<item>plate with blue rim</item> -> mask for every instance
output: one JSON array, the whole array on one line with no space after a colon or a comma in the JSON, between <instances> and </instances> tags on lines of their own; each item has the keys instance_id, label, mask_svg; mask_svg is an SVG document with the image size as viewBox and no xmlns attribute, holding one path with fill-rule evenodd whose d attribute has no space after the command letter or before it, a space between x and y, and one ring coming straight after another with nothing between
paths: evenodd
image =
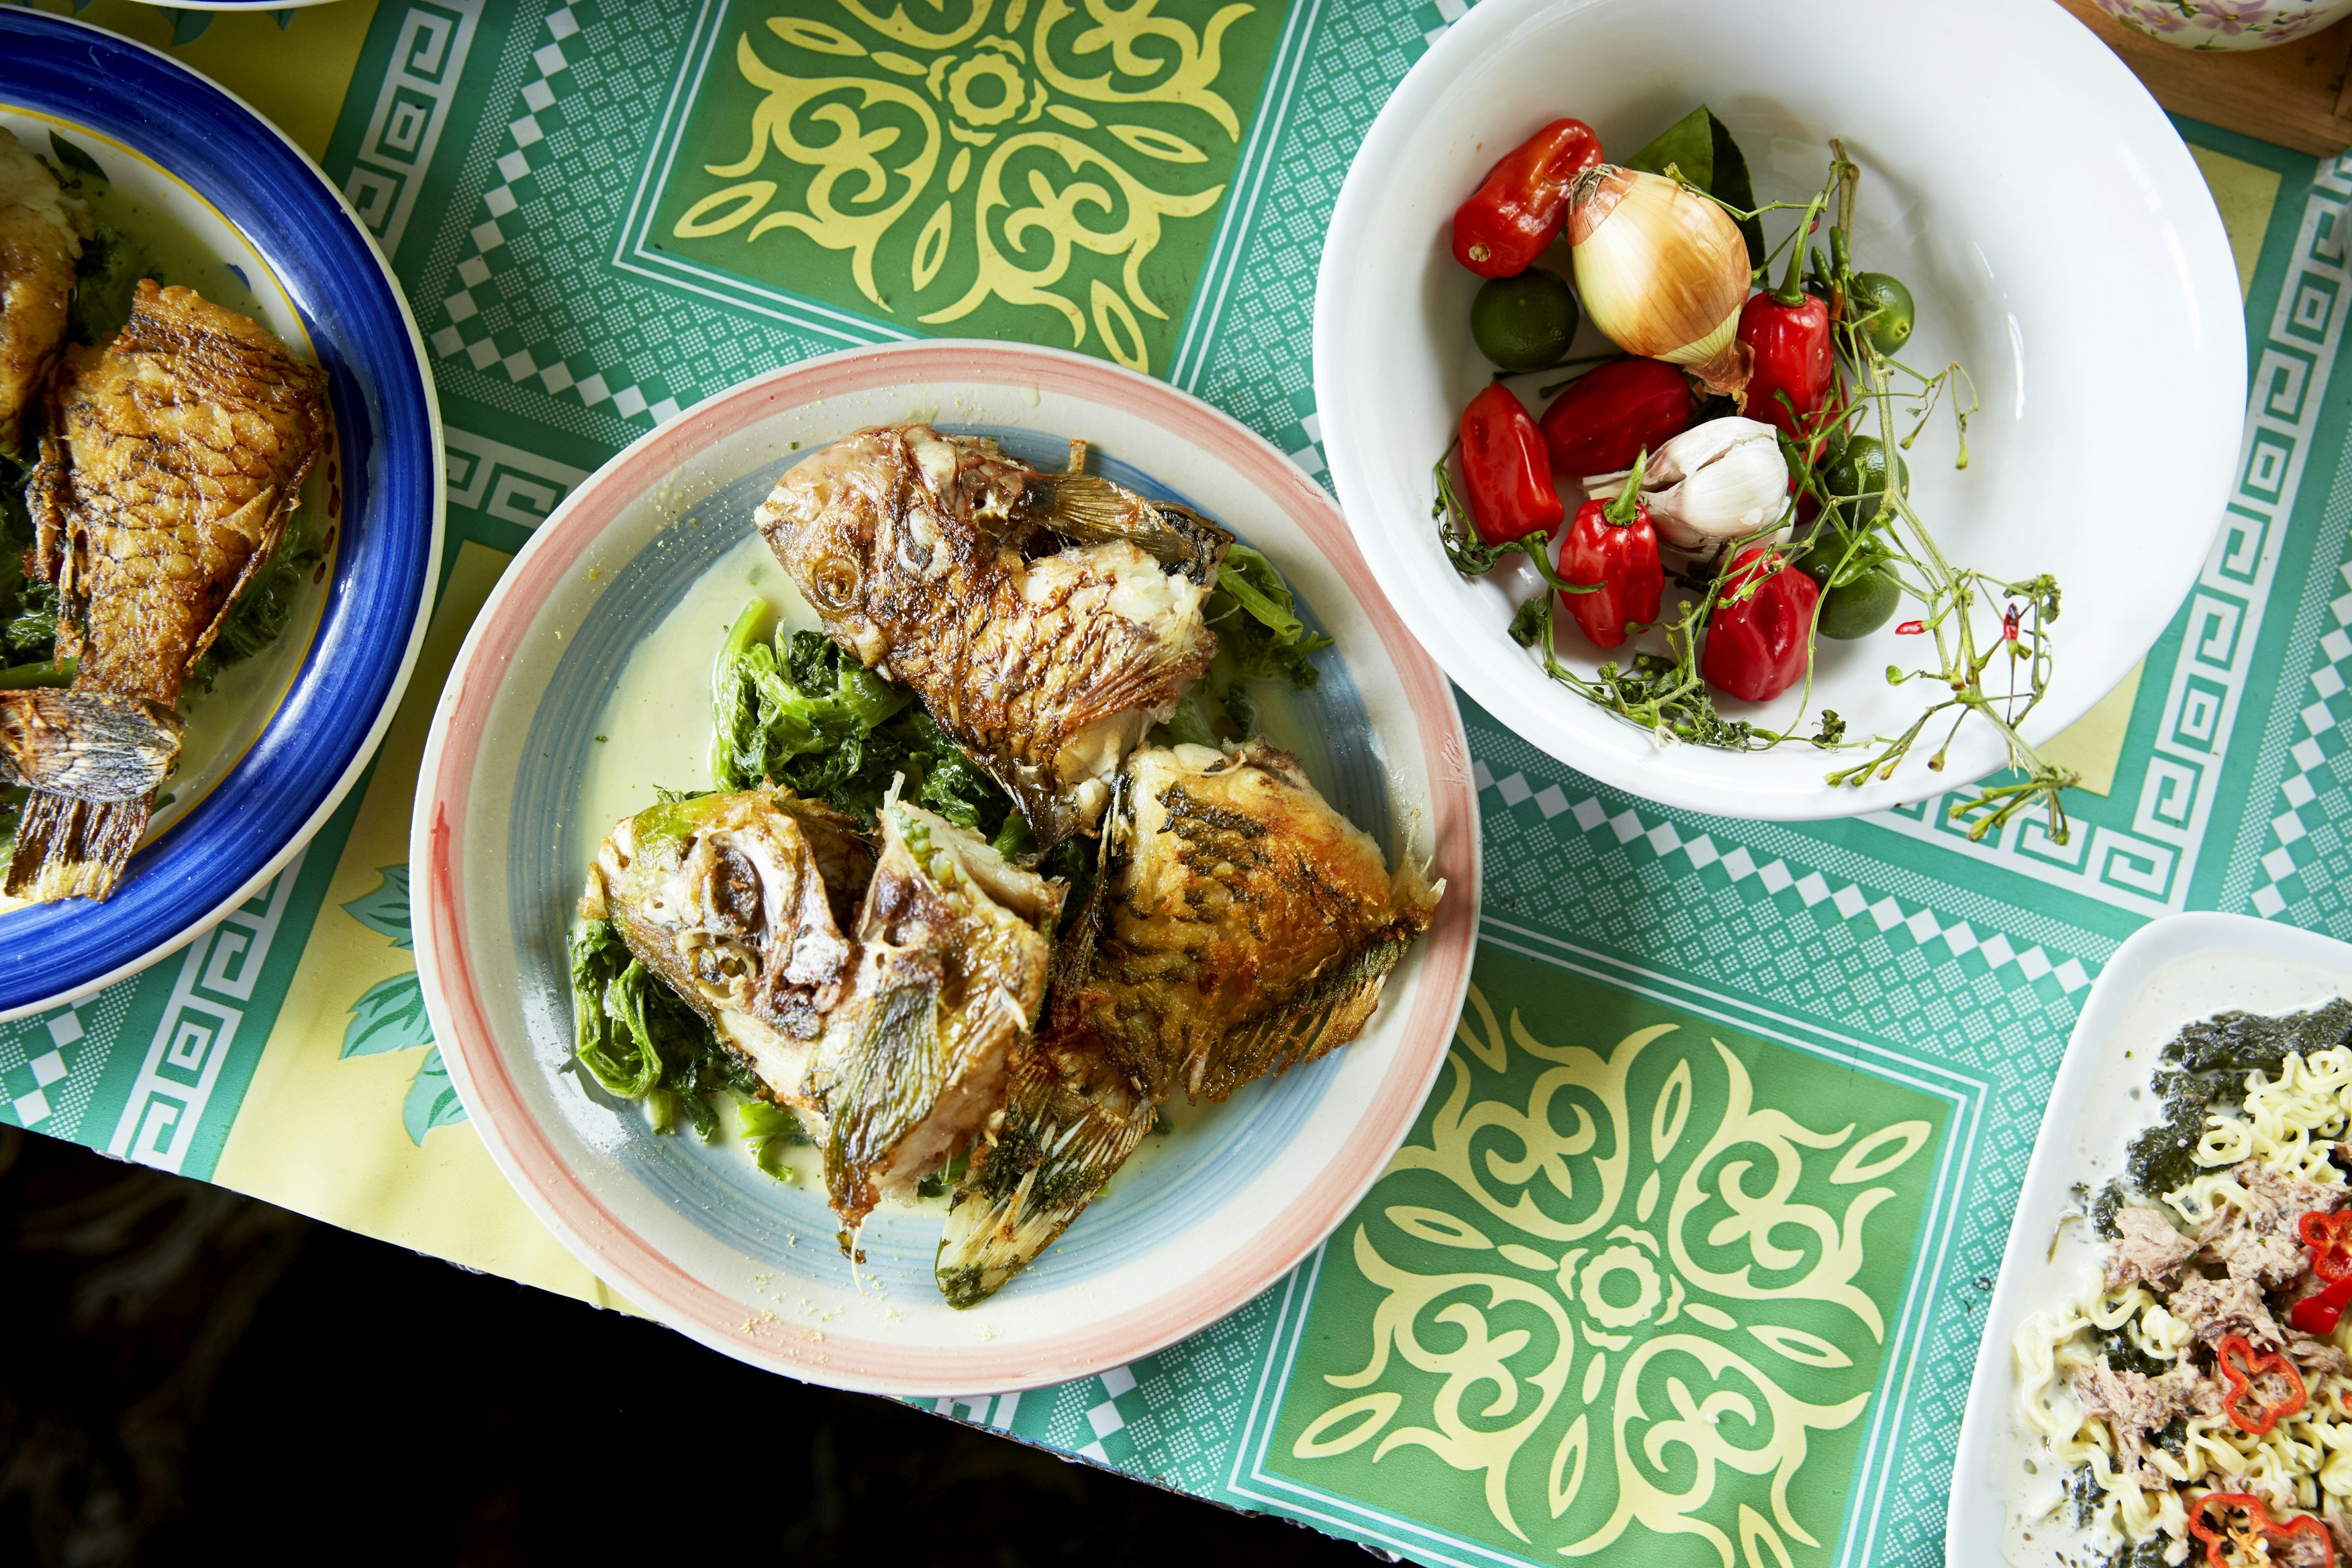
<instances>
[{"instance_id":1,"label":"plate with blue rim","mask_svg":"<svg viewBox=\"0 0 2352 1568\"><path fill-rule=\"evenodd\" d=\"M189 731L180 772L165 784L153 823L110 899L0 908L0 1020L85 995L169 953L253 895L302 848L344 797L373 753L411 673L438 573L442 534L442 447L428 361L395 279L362 222L317 165L258 112L210 80L155 50L68 18L0 7L0 122L57 171L98 218L131 242L163 277L254 316L327 374L333 437L295 514L320 555L278 637L183 703Z\"/></svg>"}]
</instances>

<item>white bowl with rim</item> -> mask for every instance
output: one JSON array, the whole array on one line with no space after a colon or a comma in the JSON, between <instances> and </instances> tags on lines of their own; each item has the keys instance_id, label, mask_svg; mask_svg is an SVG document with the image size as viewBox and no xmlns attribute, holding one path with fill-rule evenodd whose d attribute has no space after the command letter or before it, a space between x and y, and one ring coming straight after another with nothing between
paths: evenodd
<instances>
[{"instance_id":1,"label":"white bowl with rim","mask_svg":"<svg viewBox=\"0 0 2352 1568\"><path fill-rule=\"evenodd\" d=\"M1736 0L1485 0L1416 63L1371 128L1347 176L1326 241L1315 318L1317 409L1338 496L1366 557L1399 613L1458 686L1531 742L1601 782L1673 806L1737 817L1817 819L1885 809L1958 787L2004 765L2005 745L1989 722L1965 724L1940 773L1924 765L1929 741L1888 781L1833 789L1823 775L1869 754L1793 744L1752 753L1664 743L1551 680L1507 634L1513 608L1539 586L1526 563L1475 581L1453 571L1432 523L1433 472L1465 405L1493 373L1470 339L1468 310L1479 281L1449 255L1450 216L1497 157L1550 119L1570 115L1592 124L1611 156L1627 156L1700 102L1713 107L1744 148L1759 200L1805 200L1822 184L1834 135L1864 168L1853 247L1858 265L1906 279L1919 307L1906 363L1967 365L1981 399L1960 471L1949 420L1934 420L1909 456L1914 504L1952 562L2018 581L2048 571L2064 591L2049 692L2021 728L2030 744L2053 738L2114 689L2162 634L2210 555L2232 483L2246 406L2243 310L2229 241L2199 169L2162 111L2105 44L2049 0L1990 0L1968 7L1822 0L1802 16ZM1918 605L1908 598L1892 624L1866 639L1822 645L1804 731L1827 707L1861 736L1898 732L1921 712L1920 686L1889 687L1885 668L1921 663L1924 641L1895 635ZM1719 700L1723 713L1780 729L1799 711L1795 691L1765 704ZM1561 615L1562 657L1589 674L1601 660ZM1787 232L1794 215L1766 216L1768 240ZM1998 614L1984 614L1979 636L1999 638ZM1607 346L1588 326L1576 352Z\"/></svg>"}]
</instances>

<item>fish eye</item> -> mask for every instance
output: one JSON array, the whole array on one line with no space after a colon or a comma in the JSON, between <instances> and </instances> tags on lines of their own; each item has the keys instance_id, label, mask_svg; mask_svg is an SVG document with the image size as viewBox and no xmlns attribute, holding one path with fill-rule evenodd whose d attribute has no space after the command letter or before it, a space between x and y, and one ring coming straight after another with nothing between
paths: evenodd
<instances>
[{"instance_id":1,"label":"fish eye","mask_svg":"<svg viewBox=\"0 0 2352 1568\"><path fill-rule=\"evenodd\" d=\"M833 555L819 560L813 572L811 584L813 595L824 608L839 611L847 607L854 602L859 584L859 573L855 563L842 556Z\"/></svg>"}]
</instances>

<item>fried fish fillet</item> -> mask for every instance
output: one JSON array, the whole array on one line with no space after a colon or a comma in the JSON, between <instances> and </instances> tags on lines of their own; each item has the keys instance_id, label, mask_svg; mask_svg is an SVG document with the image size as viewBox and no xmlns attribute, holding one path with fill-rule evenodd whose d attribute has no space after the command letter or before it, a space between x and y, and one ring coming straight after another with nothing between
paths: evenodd
<instances>
[{"instance_id":1,"label":"fried fish fillet","mask_svg":"<svg viewBox=\"0 0 2352 1568\"><path fill-rule=\"evenodd\" d=\"M1097 827L1120 759L1205 670L1216 648L1202 610L1231 535L1183 509L1154 504L1090 475L1042 475L983 438L943 435L925 424L861 430L792 468L756 512L761 531L835 641L869 667L914 689L933 716L1013 798L1044 847Z\"/></svg>"},{"instance_id":2,"label":"fried fish fillet","mask_svg":"<svg viewBox=\"0 0 2352 1568\"><path fill-rule=\"evenodd\" d=\"M30 492L37 533L28 568L58 587L63 606L57 657L80 660L73 688L175 709L184 679L214 639L242 586L273 552L329 432L322 373L296 360L268 330L189 290L141 281L129 323L108 347L70 349L51 384L48 421ZM152 815L152 795L100 803L41 791L25 805L5 891L33 900L109 894Z\"/></svg>"},{"instance_id":3,"label":"fried fish fillet","mask_svg":"<svg viewBox=\"0 0 2352 1568\"><path fill-rule=\"evenodd\" d=\"M831 1205L846 1229L854 1231L882 1194L907 1193L980 1135L1004 1102L1008 1068L1024 1047L1045 999L1055 930L1066 886L1011 864L976 835L894 796L877 813L882 848L856 923L857 967L811 1059L804 1092L821 1107L826 1129L818 1136Z\"/></svg>"},{"instance_id":4,"label":"fried fish fillet","mask_svg":"<svg viewBox=\"0 0 2352 1568\"><path fill-rule=\"evenodd\" d=\"M809 1055L851 974L856 954L845 934L875 860L852 817L784 790L754 790L662 804L618 823L601 846L578 911L585 920L612 919L632 953L709 1022L721 1040L745 1058L778 1099L815 1119L823 1109L803 1090Z\"/></svg>"},{"instance_id":5,"label":"fried fish fillet","mask_svg":"<svg viewBox=\"0 0 2352 1568\"><path fill-rule=\"evenodd\" d=\"M1192 745L1139 750L1128 761L1132 816L1123 829L1128 855L1114 889L1092 984L1106 996L1092 1013L1116 1058L1157 1101L1181 1089L1191 1099L1221 1100L1254 1079L1314 1059L1355 1037L1375 1009L1387 976L1431 921L1444 885L1431 886L1409 856L1391 877L1378 845L1321 798L1293 758L1256 741L1213 749Z\"/></svg>"},{"instance_id":6,"label":"fried fish fillet","mask_svg":"<svg viewBox=\"0 0 2352 1568\"><path fill-rule=\"evenodd\" d=\"M0 128L0 453L15 454L20 444L24 414L34 405L64 343L68 325L70 299L82 247L79 214L69 205L53 173L5 128Z\"/></svg>"}]
</instances>

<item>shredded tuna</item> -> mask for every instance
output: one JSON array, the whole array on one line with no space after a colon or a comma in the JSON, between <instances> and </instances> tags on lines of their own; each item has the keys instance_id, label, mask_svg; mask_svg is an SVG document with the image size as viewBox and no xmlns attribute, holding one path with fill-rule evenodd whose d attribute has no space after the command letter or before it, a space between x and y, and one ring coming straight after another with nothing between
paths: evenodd
<instances>
[{"instance_id":1,"label":"shredded tuna","mask_svg":"<svg viewBox=\"0 0 2352 1568\"><path fill-rule=\"evenodd\" d=\"M2199 1240L2180 1232L2161 1211L2137 1205L2119 1209L2115 1217L2120 1235L2111 1247L2107 1262L2105 1284L2110 1292L2137 1280L2159 1287L2178 1272L2198 1250Z\"/></svg>"},{"instance_id":2,"label":"shredded tuna","mask_svg":"<svg viewBox=\"0 0 2352 1568\"><path fill-rule=\"evenodd\" d=\"M2336 1560L2327 1544L2305 1532L2298 1532L2284 1538L2273 1537L2267 1542L2271 1568L2336 1568Z\"/></svg>"},{"instance_id":3,"label":"shredded tuna","mask_svg":"<svg viewBox=\"0 0 2352 1568\"><path fill-rule=\"evenodd\" d=\"M2352 1554L2352 1520L2337 1510L2329 1507L2321 1516L2340 1555Z\"/></svg>"},{"instance_id":4,"label":"shredded tuna","mask_svg":"<svg viewBox=\"0 0 2352 1568\"><path fill-rule=\"evenodd\" d=\"M2168 1311L2209 1343L2232 1333L2242 1334L2253 1344L2274 1350L2284 1342L2287 1335L2268 1310L2259 1289L2252 1281L2238 1278L2217 1279L2191 1277L2172 1292L2164 1303Z\"/></svg>"},{"instance_id":5,"label":"shredded tuna","mask_svg":"<svg viewBox=\"0 0 2352 1568\"><path fill-rule=\"evenodd\" d=\"M2212 1392L2200 1386L2209 1382L2185 1363L2155 1378L2129 1371L2117 1371L2104 1358L2076 1373L2074 1390L2087 1415L2105 1422L2113 1436L2119 1476L2145 1491L2168 1488L2172 1481L2151 1463L2147 1436L2176 1417L2219 1401Z\"/></svg>"},{"instance_id":6,"label":"shredded tuna","mask_svg":"<svg viewBox=\"0 0 2352 1568\"><path fill-rule=\"evenodd\" d=\"M2286 1284L2305 1269L2307 1257L2294 1224L2305 1212L2331 1209L2346 1194L2342 1185L2323 1185L2294 1175L2283 1174L2260 1163L2248 1160L2231 1172L2232 1181L2245 1194L2242 1202L2233 1198L2222 1204L2202 1227L2197 1240L2235 1278L2273 1289Z\"/></svg>"},{"instance_id":7,"label":"shredded tuna","mask_svg":"<svg viewBox=\"0 0 2352 1568\"><path fill-rule=\"evenodd\" d=\"M2306 1376L2306 1382L2314 1378L2340 1373L2346 1369L2348 1360L2344 1352L2326 1341L2295 1333L2284 1352Z\"/></svg>"}]
</instances>

